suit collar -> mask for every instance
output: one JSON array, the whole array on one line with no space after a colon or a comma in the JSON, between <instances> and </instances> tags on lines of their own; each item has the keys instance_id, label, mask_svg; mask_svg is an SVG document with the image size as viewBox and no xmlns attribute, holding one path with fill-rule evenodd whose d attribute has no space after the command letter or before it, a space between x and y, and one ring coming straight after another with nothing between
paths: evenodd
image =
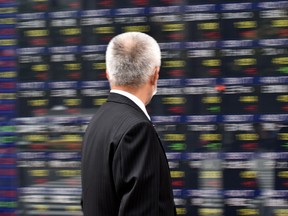
<instances>
[{"instance_id":1,"label":"suit collar","mask_svg":"<svg viewBox=\"0 0 288 216\"><path fill-rule=\"evenodd\" d=\"M112 93L116 93L124 96L128 98L134 102L145 114L150 121L150 117L146 109L146 107L144 103L136 96L126 91L121 90L117 90L113 89L109 92Z\"/></svg>"},{"instance_id":2,"label":"suit collar","mask_svg":"<svg viewBox=\"0 0 288 216\"><path fill-rule=\"evenodd\" d=\"M137 104L132 101L132 100L125 96L120 94L114 93L110 93L108 96L107 102L114 102L124 104L126 104L132 107L140 112L150 121L146 115Z\"/></svg>"}]
</instances>

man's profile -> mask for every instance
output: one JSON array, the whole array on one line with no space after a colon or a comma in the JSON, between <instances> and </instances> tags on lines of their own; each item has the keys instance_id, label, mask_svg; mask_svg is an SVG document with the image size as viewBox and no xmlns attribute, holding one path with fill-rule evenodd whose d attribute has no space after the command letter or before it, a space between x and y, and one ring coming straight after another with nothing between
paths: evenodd
<instances>
[{"instance_id":1,"label":"man's profile","mask_svg":"<svg viewBox=\"0 0 288 216\"><path fill-rule=\"evenodd\" d=\"M106 74L110 84L111 90L106 103L99 108L91 120L85 134L82 149L82 185L83 211L85 216L176 216L170 181L170 174L167 159L161 142L151 122L145 107L151 100L157 89L157 83L161 62L161 54L159 46L155 40L146 34L137 32L130 32L121 34L113 38L108 45L106 53Z\"/></svg>"}]
</instances>

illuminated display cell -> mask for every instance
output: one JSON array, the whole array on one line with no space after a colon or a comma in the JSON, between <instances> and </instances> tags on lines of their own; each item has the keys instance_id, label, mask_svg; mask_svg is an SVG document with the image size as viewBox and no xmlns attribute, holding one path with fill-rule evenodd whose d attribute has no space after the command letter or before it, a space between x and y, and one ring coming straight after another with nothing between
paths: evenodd
<instances>
[{"instance_id":1,"label":"illuminated display cell","mask_svg":"<svg viewBox=\"0 0 288 216\"><path fill-rule=\"evenodd\" d=\"M65 144L69 145L72 144L76 146L80 147L80 143L82 142L82 138L81 135L73 133L66 133L62 134L63 133L59 134L54 134L51 136L50 137L49 143L51 143L51 147L57 149L57 148L66 149ZM67 126L66 128L68 128Z\"/></svg>"},{"instance_id":2,"label":"illuminated display cell","mask_svg":"<svg viewBox=\"0 0 288 216\"><path fill-rule=\"evenodd\" d=\"M14 70L16 69L17 63L16 58L4 58L6 57L2 58L0 56L0 63L2 64L2 68L0 69L5 70Z\"/></svg>"},{"instance_id":3,"label":"illuminated display cell","mask_svg":"<svg viewBox=\"0 0 288 216\"><path fill-rule=\"evenodd\" d=\"M16 40L14 39L0 39L0 45L2 48L7 47L15 46L16 44Z\"/></svg>"},{"instance_id":4,"label":"illuminated display cell","mask_svg":"<svg viewBox=\"0 0 288 216\"><path fill-rule=\"evenodd\" d=\"M181 124L176 124L176 121L173 125L173 123L165 124L160 124L156 126L156 130L157 130L160 137L163 142L163 145L166 151L169 152L178 152L185 151L186 149L186 141L185 126Z\"/></svg>"},{"instance_id":5,"label":"illuminated display cell","mask_svg":"<svg viewBox=\"0 0 288 216\"><path fill-rule=\"evenodd\" d=\"M7 103L7 102L0 105L0 113L2 116L6 116L8 118L10 118L16 115L15 114L16 109L15 102L12 101L12 103ZM7 118L3 118L5 119Z\"/></svg>"},{"instance_id":6,"label":"illuminated display cell","mask_svg":"<svg viewBox=\"0 0 288 216\"><path fill-rule=\"evenodd\" d=\"M224 117L223 132L223 150L231 152L235 151L236 152L241 152L245 151L247 152L254 151L259 148L260 145L266 145L266 143L262 143L262 139L267 138L268 142L272 141L267 137L263 137L265 132L262 127L249 118L253 117L248 115L244 116L234 119L234 121L230 121L229 118L237 115L232 115ZM270 145L268 144L267 148Z\"/></svg>"},{"instance_id":7,"label":"illuminated display cell","mask_svg":"<svg viewBox=\"0 0 288 216\"><path fill-rule=\"evenodd\" d=\"M42 106L40 107L44 106L47 106L48 104L48 100L46 99L31 99L33 100L28 100L28 106L34 107L35 106ZM45 93L44 93L40 91L41 92L34 92L31 94L38 94L42 96L43 95L45 95ZM24 94L25 94L25 92L21 92Z\"/></svg>"},{"instance_id":8,"label":"illuminated display cell","mask_svg":"<svg viewBox=\"0 0 288 216\"><path fill-rule=\"evenodd\" d=\"M164 96L160 97L160 96L157 97L158 99L161 98L161 104L162 104L167 108L166 112L170 114L183 114L186 102L186 98L179 95L177 96Z\"/></svg>"},{"instance_id":9,"label":"illuminated display cell","mask_svg":"<svg viewBox=\"0 0 288 216\"><path fill-rule=\"evenodd\" d=\"M13 91L16 87L16 82L4 82L4 81L0 83L0 89L3 91L8 90L12 90Z\"/></svg>"},{"instance_id":10,"label":"illuminated display cell","mask_svg":"<svg viewBox=\"0 0 288 216\"><path fill-rule=\"evenodd\" d=\"M171 152L170 156L172 161L173 159L174 161L181 160L181 154L178 152L182 152L186 150L186 140L185 129L185 125L181 124L181 117L179 116L151 116L153 122L157 123L155 126L160 138L161 138L164 149L168 152ZM179 165L176 166L175 163L171 162L175 165L171 165L172 168L179 168Z\"/></svg>"},{"instance_id":11,"label":"illuminated display cell","mask_svg":"<svg viewBox=\"0 0 288 216\"><path fill-rule=\"evenodd\" d=\"M19 116L42 116L46 114L47 115L49 102L48 93L49 92L44 89L28 89L24 90L25 89L18 91L18 104L21 108L17 110Z\"/></svg>"},{"instance_id":12,"label":"illuminated display cell","mask_svg":"<svg viewBox=\"0 0 288 216\"><path fill-rule=\"evenodd\" d=\"M204 216L220 216L224 215L224 207L223 198L221 192L217 190L189 190L187 191L188 201L188 206L187 215Z\"/></svg>"},{"instance_id":13,"label":"illuminated display cell","mask_svg":"<svg viewBox=\"0 0 288 216\"><path fill-rule=\"evenodd\" d=\"M77 11L68 11L64 12L62 11L60 12L53 12L49 13L49 27L51 38L51 46L76 45L80 45L81 41L81 30Z\"/></svg>"},{"instance_id":14,"label":"illuminated display cell","mask_svg":"<svg viewBox=\"0 0 288 216\"><path fill-rule=\"evenodd\" d=\"M190 122L186 125L187 141L187 150L191 151L192 152L213 152L220 151L222 148L222 133L220 125L219 125L215 122L216 118L215 117L217 116L209 115L208 117L204 116L188 116L188 122Z\"/></svg>"},{"instance_id":15,"label":"illuminated display cell","mask_svg":"<svg viewBox=\"0 0 288 216\"><path fill-rule=\"evenodd\" d=\"M187 148L192 151L198 151L196 152L202 151L206 152L207 151L218 151L222 149L222 132L220 127L216 124L211 124L213 123L207 124L200 123L198 124L192 124L187 125L187 141L189 144Z\"/></svg>"},{"instance_id":16,"label":"illuminated display cell","mask_svg":"<svg viewBox=\"0 0 288 216\"><path fill-rule=\"evenodd\" d=\"M185 112L186 103L186 99L184 95L182 94L181 81L180 79L168 79L166 80L164 79L158 83L157 93L154 97L152 101L148 104L147 109L148 113L151 115L175 115L184 114ZM159 104L163 104L160 107Z\"/></svg>"},{"instance_id":17,"label":"illuminated display cell","mask_svg":"<svg viewBox=\"0 0 288 216\"><path fill-rule=\"evenodd\" d=\"M226 114L254 114L259 112L260 110L260 106L259 108L260 100L259 87L260 86L248 84L252 81L249 77L243 79L239 78L234 79L232 78L224 78L223 83L223 88L224 90L222 96L222 112ZM237 80L236 84L234 81L236 81ZM244 83L246 84L241 84Z\"/></svg>"},{"instance_id":18,"label":"illuminated display cell","mask_svg":"<svg viewBox=\"0 0 288 216\"><path fill-rule=\"evenodd\" d=\"M219 19L220 21L220 15L216 11L216 5L214 4L207 4L203 5L187 5L185 8L185 14L183 15L183 19L186 25L186 40L189 41L203 41L216 40L220 39L220 28L221 30Z\"/></svg>"},{"instance_id":19,"label":"illuminated display cell","mask_svg":"<svg viewBox=\"0 0 288 216\"><path fill-rule=\"evenodd\" d=\"M260 11L259 14L259 38L264 38L262 39L269 38L287 38L288 34L288 17L287 10L285 9L288 5L287 2L279 2L274 3L268 2L258 3L258 7Z\"/></svg>"},{"instance_id":20,"label":"illuminated display cell","mask_svg":"<svg viewBox=\"0 0 288 216\"><path fill-rule=\"evenodd\" d=\"M0 79L3 80L14 80L16 77L16 71L12 70L0 70Z\"/></svg>"},{"instance_id":21,"label":"illuminated display cell","mask_svg":"<svg viewBox=\"0 0 288 216\"><path fill-rule=\"evenodd\" d=\"M80 175L80 167L79 154L80 153L71 151L69 152L63 152L59 151L57 152L51 152L48 156L49 159L48 164L49 169L51 173L50 174L50 178L52 178L54 182L55 181L59 181L64 179L71 178L79 177Z\"/></svg>"},{"instance_id":22,"label":"illuminated display cell","mask_svg":"<svg viewBox=\"0 0 288 216\"><path fill-rule=\"evenodd\" d=\"M166 133L162 135L163 137L164 143L168 151L178 151L185 150L186 146L186 138L185 134L177 133Z\"/></svg>"},{"instance_id":23,"label":"illuminated display cell","mask_svg":"<svg viewBox=\"0 0 288 216\"><path fill-rule=\"evenodd\" d=\"M221 76L222 72L221 73L222 61L220 55L219 49L217 47L217 42L215 41L206 41L204 42L187 42L186 45L186 50L187 48L186 55L187 60L186 67L186 77L193 78L206 78L217 77Z\"/></svg>"},{"instance_id":24,"label":"illuminated display cell","mask_svg":"<svg viewBox=\"0 0 288 216\"><path fill-rule=\"evenodd\" d=\"M20 14L18 15L17 26L19 39L18 40L18 45L19 47L40 46L46 46L50 44L50 32L48 26L48 22L46 18L45 17L45 13L23 13L25 14Z\"/></svg>"},{"instance_id":25,"label":"illuminated display cell","mask_svg":"<svg viewBox=\"0 0 288 216\"><path fill-rule=\"evenodd\" d=\"M199 0L188 0L186 1L188 5L200 5L199 8L201 8L203 4L203 1ZM205 1L205 4L219 3L222 1L220 0L209 0ZM204 7L206 7L205 5Z\"/></svg>"},{"instance_id":26,"label":"illuminated display cell","mask_svg":"<svg viewBox=\"0 0 288 216\"><path fill-rule=\"evenodd\" d=\"M107 9L107 10L103 9L101 10L92 10L82 11L80 23L81 27L82 37L82 44L84 45L88 45L107 44L116 33L116 28L114 25L114 20L112 16L112 11Z\"/></svg>"},{"instance_id":27,"label":"illuminated display cell","mask_svg":"<svg viewBox=\"0 0 288 216\"><path fill-rule=\"evenodd\" d=\"M280 122L271 122L267 121L269 122L254 123L255 127L255 129L257 132L259 136L259 148L263 149L266 151L276 151L278 148L279 150L279 141L277 141L278 137L277 136L279 131L283 126L284 125Z\"/></svg>"},{"instance_id":28,"label":"illuminated display cell","mask_svg":"<svg viewBox=\"0 0 288 216\"><path fill-rule=\"evenodd\" d=\"M186 84L184 90L183 90L186 96L187 100L187 106L186 113L190 115L215 114L220 114L222 109L221 107L222 102L222 98L221 91L223 91L223 86L221 85L217 85L216 81L217 80L213 78L209 79L194 78L196 79L186 79Z\"/></svg>"},{"instance_id":29,"label":"illuminated display cell","mask_svg":"<svg viewBox=\"0 0 288 216\"><path fill-rule=\"evenodd\" d=\"M18 12L21 13L41 12L47 11L49 8L49 0L40 0L42 1L34 0L17 0L18 6Z\"/></svg>"},{"instance_id":30,"label":"illuminated display cell","mask_svg":"<svg viewBox=\"0 0 288 216\"><path fill-rule=\"evenodd\" d=\"M2 91L0 94L1 101L6 102L14 101L16 99L16 95L15 92L9 92L1 89Z\"/></svg>"},{"instance_id":31,"label":"illuminated display cell","mask_svg":"<svg viewBox=\"0 0 288 216\"><path fill-rule=\"evenodd\" d=\"M25 149L34 151L47 149L49 148L48 143L49 137L48 130L46 126L42 124L42 125L38 124L37 127L34 125L26 125L24 124L17 127L17 131L18 139L16 143L19 147L22 150L26 150ZM45 163L45 159L43 155L41 156L42 160L38 159L34 161L22 162L20 161L18 164L19 167L44 167ZM40 155L35 153L35 154L37 157ZM31 155L35 155L33 154L31 153Z\"/></svg>"},{"instance_id":32,"label":"illuminated display cell","mask_svg":"<svg viewBox=\"0 0 288 216\"><path fill-rule=\"evenodd\" d=\"M187 96L188 104L187 102L188 107L187 109L187 113L192 114L216 114L221 112L221 103L222 101L221 96L220 96L216 93L217 94L197 95L191 95ZM191 87L190 89L189 87L189 91L193 89L198 89L195 91L199 91L197 90L202 88L201 87L195 88ZM202 103L202 106L200 107L197 106L197 103ZM211 89L214 90L213 86Z\"/></svg>"},{"instance_id":33,"label":"illuminated display cell","mask_svg":"<svg viewBox=\"0 0 288 216\"><path fill-rule=\"evenodd\" d=\"M11 36L13 37L16 33L16 29L13 27L9 27L5 28L2 24L3 28L0 29L0 34L3 36ZM12 52L15 50L12 50L14 49L10 50L10 52L11 54L11 50ZM9 51L7 54L9 55ZM3 54L0 55L1 57Z\"/></svg>"},{"instance_id":34,"label":"illuminated display cell","mask_svg":"<svg viewBox=\"0 0 288 216\"><path fill-rule=\"evenodd\" d=\"M184 114L185 112L185 108L186 98L180 95L176 95L168 96L162 95L158 94L160 95L155 96L155 100L149 104L149 105L147 108L148 112L152 115L160 115L161 113L165 113L165 115L175 115ZM160 109L155 107L157 107L157 104L163 104L163 105ZM176 90L174 89L170 89L171 91Z\"/></svg>"},{"instance_id":35,"label":"illuminated display cell","mask_svg":"<svg viewBox=\"0 0 288 216\"><path fill-rule=\"evenodd\" d=\"M201 168L199 179L200 177L200 183L199 187L202 189L210 189L208 190L215 189L221 189L222 187L222 165L221 167L222 161L219 159L206 159L202 161L202 170Z\"/></svg>"},{"instance_id":36,"label":"illuminated display cell","mask_svg":"<svg viewBox=\"0 0 288 216\"><path fill-rule=\"evenodd\" d=\"M9 60L3 59L0 60L1 62L2 60L2 65L0 66L0 70L3 71L8 70L12 70L14 71L17 65L17 62L15 58L11 59L7 59Z\"/></svg>"},{"instance_id":37,"label":"illuminated display cell","mask_svg":"<svg viewBox=\"0 0 288 216\"><path fill-rule=\"evenodd\" d=\"M82 52L81 50L82 56L81 55L82 61L82 68L83 66L82 72L83 80L96 81L103 80L107 81L106 74L106 68L105 57L106 45L90 45L86 46L82 46Z\"/></svg>"},{"instance_id":38,"label":"illuminated display cell","mask_svg":"<svg viewBox=\"0 0 288 216\"><path fill-rule=\"evenodd\" d=\"M257 180L259 185L259 189L262 191L268 190L272 190L275 188L274 185L274 173L275 165L276 165L273 153L265 153L258 155L255 159L255 169L257 173Z\"/></svg>"},{"instance_id":39,"label":"illuminated display cell","mask_svg":"<svg viewBox=\"0 0 288 216\"><path fill-rule=\"evenodd\" d=\"M80 80L82 77L82 71L81 56L77 46L62 46L58 47L51 47L49 48L50 58L50 80L53 81L67 81Z\"/></svg>"},{"instance_id":40,"label":"illuminated display cell","mask_svg":"<svg viewBox=\"0 0 288 216\"><path fill-rule=\"evenodd\" d=\"M265 84L260 87L261 94L260 98L261 98L260 102L261 110L264 113L287 113L288 109L288 93L287 95L288 89L288 85L286 84L278 84L272 85L274 84L268 85ZM270 104L274 104L271 107Z\"/></svg>"},{"instance_id":41,"label":"illuminated display cell","mask_svg":"<svg viewBox=\"0 0 288 216\"><path fill-rule=\"evenodd\" d=\"M49 104L49 112L53 113L54 112L59 112L64 114L73 113L79 113L81 108L82 100L80 97L80 92L78 88L77 90L77 83L76 81L72 81L64 82L58 81L60 82L50 82L49 85L50 89L49 96L50 97Z\"/></svg>"},{"instance_id":42,"label":"illuminated display cell","mask_svg":"<svg viewBox=\"0 0 288 216\"><path fill-rule=\"evenodd\" d=\"M206 153L201 152L197 153L187 153L185 157L186 171L185 182L185 186L188 188L198 189L213 190L218 190L222 188L222 167L220 158L218 153L214 152Z\"/></svg>"},{"instance_id":43,"label":"illuminated display cell","mask_svg":"<svg viewBox=\"0 0 288 216\"><path fill-rule=\"evenodd\" d=\"M287 190L264 190L261 194L264 198L264 204L263 202L265 212L267 212L270 214L277 216L285 215L288 212L286 207L287 207L288 202L287 199Z\"/></svg>"},{"instance_id":44,"label":"illuminated display cell","mask_svg":"<svg viewBox=\"0 0 288 216\"><path fill-rule=\"evenodd\" d=\"M84 81L82 84L81 94L82 102L82 108L84 111L85 109L87 113L90 108L91 112L93 108L96 109L98 108L107 101L107 97L109 93L108 84L108 82L106 81Z\"/></svg>"},{"instance_id":45,"label":"illuminated display cell","mask_svg":"<svg viewBox=\"0 0 288 216\"><path fill-rule=\"evenodd\" d=\"M18 163L17 163L19 175L21 178L21 182L20 186L27 186L33 184L37 184L47 182L49 179L49 170L47 170L46 160L45 156L45 152L41 151L35 151L31 152L23 151L23 152L17 154L18 159Z\"/></svg>"},{"instance_id":46,"label":"illuminated display cell","mask_svg":"<svg viewBox=\"0 0 288 216\"><path fill-rule=\"evenodd\" d=\"M28 205L23 208L23 211L28 212L28 214L32 212L39 214L48 213L52 213L61 211L63 215L81 215L81 206L77 205L78 200L80 196L81 192L79 188L73 188L72 185L68 186L70 182L63 182L62 185L55 186L55 185L47 183L48 184L42 184L37 186L23 187L19 188L19 194L20 200L24 203L28 203Z\"/></svg>"},{"instance_id":47,"label":"illuminated display cell","mask_svg":"<svg viewBox=\"0 0 288 216\"><path fill-rule=\"evenodd\" d=\"M276 164L277 166L282 167L282 166L286 168L277 168L276 166L275 181L275 188L279 190L287 189L288 183L288 174L287 161L281 160L283 161L277 161Z\"/></svg>"},{"instance_id":48,"label":"illuminated display cell","mask_svg":"<svg viewBox=\"0 0 288 216\"><path fill-rule=\"evenodd\" d=\"M287 157L287 152L279 152L276 156L275 163L274 182L275 191L276 190L287 190L288 188L288 165L287 161L288 155ZM285 130L281 133L278 134L278 135L281 139L285 139L285 135L287 137L287 128L285 128ZM283 148L279 150L281 150L283 151Z\"/></svg>"},{"instance_id":49,"label":"illuminated display cell","mask_svg":"<svg viewBox=\"0 0 288 216\"><path fill-rule=\"evenodd\" d=\"M3 7L0 8L0 14L4 17L13 17L17 11L17 9L16 5L9 5L9 2L7 0L6 3L8 3L8 4Z\"/></svg>"},{"instance_id":50,"label":"illuminated display cell","mask_svg":"<svg viewBox=\"0 0 288 216\"><path fill-rule=\"evenodd\" d=\"M149 20L151 29L150 29L153 33L153 37L159 42L167 42L167 41L171 42L182 41L185 37L185 25L183 21L182 12L182 8L179 6L170 6L168 7L151 7L149 11Z\"/></svg>"},{"instance_id":51,"label":"illuminated display cell","mask_svg":"<svg viewBox=\"0 0 288 216\"><path fill-rule=\"evenodd\" d=\"M281 127L280 125L279 130L277 134L277 147L276 145L275 150L280 151L284 151L285 153L288 149L288 124L281 124Z\"/></svg>"},{"instance_id":52,"label":"illuminated display cell","mask_svg":"<svg viewBox=\"0 0 288 216\"><path fill-rule=\"evenodd\" d=\"M190 115L192 116L187 116L186 123L187 146L187 150L193 152L216 152L221 150L222 148L222 138L223 140L221 125L217 123L217 119L216 115Z\"/></svg>"},{"instance_id":53,"label":"illuminated display cell","mask_svg":"<svg viewBox=\"0 0 288 216\"><path fill-rule=\"evenodd\" d=\"M259 75L258 64L258 50L252 47L250 48L228 48L224 47L226 48L221 49L222 69L223 76L232 77L255 76Z\"/></svg>"},{"instance_id":54,"label":"illuminated display cell","mask_svg":"<svg viewBox=\"0 0 288 216\"><path fill-rule=\"evenodd\" d=\"M185 185L185 177L186 173L183 169L183 165L181 155L181 153L171 152L172 153L167 152L167 157L170 170L171 181L172 187L176 189L180 189L184 187Z\"/></svg>"},{"instance_id":55,"label":"illuminated display cell","mask_svg":"<svg viewBox=\"0 0 288 216\"><path fill-rule=\"evenodd\" d=\"M181 196L183 196L182 194L182 190L176 189L174 191L173 189L174 198L174 202L176 207L176 211L177 215L186 215L187 213L187 209L186 207L187 201L186 199Z\"/></svg>"},{"instance_id":56,"label":"illuminated display cell","mask_svg":"<svg viewBox=\"0 0 288 216\"><path fill-rule=\"evenodd\" d=\"M202 163L202 161L198 159L191 159L190 161L185 163L185 186L186 188L199 189L200 179L200 170Z\"/></svg>"},{"instance_id":57,"label":"illuminated display cell","mask_svg":"<svg viewBox=\"0 0 288 216\"><path fill-rule=\"evenodd\" d=\"M147 16L145 16L146 11L144 7L139 7L135 8L119 8L115 10L114 25L116 32L114 33L118 34L126 32L143 32L147 34L150 34L151 30L151 28L149 24Z\"/></svg>"},{"instance_id":58,"label":"illuminated display cell","mask_svg":"<svg viewBox=\"0 0 288 216\"><path fill-rule=\"evenodd\" d=\"M6 58L8 59L14 57L16 53L15 50L16 49L12 46L13 47L7 47L3 46L5 47L0 47L0 58ZM0 33L1 35L1 31Z\"/></svg>"},{"instance_id":59,"label":"illuminated display cell","mask_svg":"<svg viewBox=\"0 0 288 216\"><path fill-rule=\"evenodd\" d=\"M79 0L32 0L18 0L18 9L20 13L40 12L53 11L62 10L60 11L71 10L78 10L81 8L81 4Z\"/></svg>"},{"instance_id":60,"label":"illuminated display cell","mask_svg":"<svg viewBox=\"0 0 288 216\"><path fill-rule=\"evenodd\" d=\"M50 10L53 11L58 11L77 10L81 9L81 1L79 0L50 0L49 2Z\"/></svg>"},{"instance_id":61,"label":"illuminated display cell","mask_svg":"<svg viewBox=\"0 0 288 216\"><path fill-rule=\"evenodd\" d=\"M49 57L47 53L47 50L43 47L35 47L31 48L22 48L18 49L18 72L19 70L18 80L22 82L41 81L47 81L50 77L49 71L50 71Z\"/></svg>"},{"instance_id":62,"label":"illuminated display cell","mask_svg":"<svg viewBox=\"0 0 288 216\"><path fill-rule=\"evenodd\" d=\"M255 170L256 163L253 160L251 153L247 153L234 152L230 153L225 153L225 159L223 162L223 187L228 190L255 190L258 188L257 173Z\"/></svg>"},{"instance_id":63,"label":"illuminated display cell","mask_svg":"<svg viewBox=\"0 0 288 216\"><path fill-rule=\"evenodd\" d=\"M184 3L186 1L182 0L150 0L150 5L155 6L164 6L162 5L167 6L180 5Z\"/></svg>"},{"instance_id":64,"label":"illuminated display cell","mask_svg":"<svg viewBox=\"0 0 288 216\"><path fill-rule=\"evenodd\" d=\"M150 6L153 1L154 0L123 0L121 1L116 1L117 3L116 2L116 7L122 8L127 7L139 7Z\"/></svg>"},{"instance_id":65,"label":"illuminated display cell","mask_svg":"<svg viewBox=\"0 0 288 216\"><path fill-rule=\"evenodd\" d=\"M83 0L82 3L82 9L87 10L103 9L114 8L116 6L116 2L118 1L114 0L92 0L94 1L88 0Z\"/></svg>"},{"instance_id":66,"label":"illuminated display cell","mask_svg":"<svg viewBox=\"0 0 288 216\"><path fill-rule=\"evenodd\" d=\"M53 132L50 134L48 144L48 148L53 149L77 150L79 150L81 145L82 139L82 134L83 130L81 126L73 124L69 125L58 125L54 127L49 127L49 130Z\"/></svg>"},{"instance_id":67,"label":"illuminated display cell","mask_svg":"<svg viewBox=\"0 0 288 216\"><path fill-rule=\"evenodd\" d=\"M252 151L256 150L259 146L260 138L258 132L253 123L229 123L223 125L224 129L223 148L229 151Z\"/></svg>"},{"instance_id":68,"label":"illuminated display cell","mask_svg":"<svg viewBox=\"0 0 288 216\"><path fill-rule=\"evenodd\" d=\"M225 198L224 201L224 205L225 215L229 215L242 216L247 215L256 216L260 216L260 210L258 206L257 205L256 199L257 199L255 191L251 190L227 190L224 194Z\"/></svg>"},{"instance_id":69,"label":"illuminated display cell","mask_svg":"<svg viewBox=\"0 0 288 216\"><path fill-rule=\"evenodd\" d=\"M17 21L18 20L14 17L7 16L9 17L5 17L1 19L0 24L2 27L15 27L15 25ZM7 10L9 10L8 8Z\"/></svg>"},{"instance_id":70,"label":"illuminated display cell","mask_svg":"<svg viewBox=\"0 0 288 216\"><path fill-rule=\"evenodd\" d=\"M282 76L287 75L288 67L288 50L286 46L286 44L288 44L286 40L278 39L273 41L270 39L266 39L264 40L260 40L258 43L262 45L260 50L260 54L258 57L259 69L261 72L260 74L264 76Z\"/></svg>"},{"instance_id":71,"label":"illuminated display cell","mask_svg":"<svg viewBox=\"0 0 288 216\"><path fill-rule=\"evenodd\" d=\"M161 58L162 60L160 74L159 73L160 79L174 79L181 78L185 77L185 69L186 63L185 58L185 54L182 46L181 43L175 42L173 43L162 43L160 44L161 54Z\"/></svg>"},{"instance_id":72,"label":"illuminated display cell","mask_svg":"<svg viewBox=\"0 0 288 216\"><path fill-rule=\"evenodd\" d=\"M247 3L229 3L220 5L221 9L221 38L224 40L243 40L256 39L258 36L258 30L257 13L253 9L253 5L251 1Z\"/></svg>"}]
</instances>

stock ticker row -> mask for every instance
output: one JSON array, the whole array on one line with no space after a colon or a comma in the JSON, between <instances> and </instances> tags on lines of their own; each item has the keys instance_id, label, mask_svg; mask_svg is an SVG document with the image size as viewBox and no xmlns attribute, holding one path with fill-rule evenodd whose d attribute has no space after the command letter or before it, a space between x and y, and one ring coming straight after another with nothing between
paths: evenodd
<instances>
[{"instance_id":1,"label":"stock ticker row","mask_svg":"<svg viewBox=\"0 0 288 216\"><path fill-rule=\"evenodd\" d=\"M157 94L147 108L164 146L171 171L173 191L178 215L191 216L288 216L288 39L288 1L237 0L100 0L96 1L62 0L0 0L0 216L58 215L81 216L80 153L83 133L92 115L106 100L109 90L109 85L105 77L105 52L107 44L112 37L120 33L130 31L140 31L151 35L159 42L162 53L162 64Z\"/></svg>"}]
</instances>

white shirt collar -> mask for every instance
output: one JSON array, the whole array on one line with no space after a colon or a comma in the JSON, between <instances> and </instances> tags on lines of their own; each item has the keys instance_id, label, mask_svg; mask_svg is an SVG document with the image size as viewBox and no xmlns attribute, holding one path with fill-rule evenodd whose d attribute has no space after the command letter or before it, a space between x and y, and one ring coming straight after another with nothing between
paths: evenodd
<instances>
[{"instance_id":1,"label":"white shirt collar","mask_svg":"<svg viewBox=\"0 0 288 216\"><path fill-rule=\"evenodd\" d=\"M145 105L139 98L132 94L128 92L121 90L117 90L113 89L115 90L110 90L111 93L116 93L124 96L128 98L134 102L145 114L150 121L151 119L146 109Z\"/></svg>"}]
</instances>

